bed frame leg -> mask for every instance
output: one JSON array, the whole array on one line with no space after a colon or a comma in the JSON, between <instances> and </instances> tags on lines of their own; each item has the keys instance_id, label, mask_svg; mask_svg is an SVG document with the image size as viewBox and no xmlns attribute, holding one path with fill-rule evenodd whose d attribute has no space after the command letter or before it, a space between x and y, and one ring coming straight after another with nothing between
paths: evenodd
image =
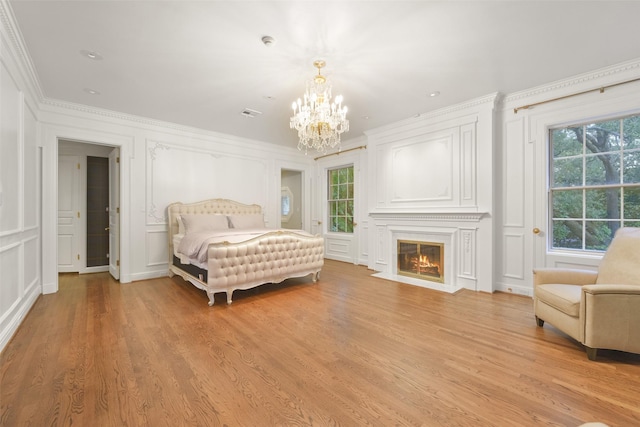
<instances>
[{"instance_id":1,"label":"bed frame leg","mask_svg":"<svg viewBox=\"0 0 640 427\"><path fill-rule=\"evenodd\" d=\"M209 298L209 302L208 304L209 306L213 306L215 301L214 298L214 293L212 292L207 292L208 298Z\"/></svg>"},{"instance_id":2,"label":"bed frame leg","mask_svg":"<svg viewBox=\"0 0 640 427\"><path fill-rule=\"evenodd\" d=\"M315 283L319 280L320 276L320 271L319 271L315 273L313 273L312 278L312 282Z\"/></svg>"},{"instance_id":3,"label":"bed frame leg","mask_svg":"<svg viewBox=\"0 0 640 427\"><path fill-rule=\"evenodd\" d=\"M229 306L232 302L232 297L233 291L227 291L227 303Z\"/></svg>"}]
</instances>

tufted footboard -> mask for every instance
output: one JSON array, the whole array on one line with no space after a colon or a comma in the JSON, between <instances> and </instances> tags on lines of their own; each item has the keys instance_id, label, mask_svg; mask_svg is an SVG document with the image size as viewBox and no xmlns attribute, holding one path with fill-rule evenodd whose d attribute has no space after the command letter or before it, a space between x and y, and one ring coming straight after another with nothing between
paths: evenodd
<instances>
[{"instance_id":1,"label":"tufted footboard","mask_svg":"<svg viewBox=\"0 0 640 427\"><path fill-rule=\"evenodd\" d=\"M227 302L231 304L233 291L237 289L247 289L267 283L279 283L288 278L301 277L312 274L314 283L318 278L324 262L324 242L322 237L301 235L294 232L280 231L274 231L244 242L231 244L226 242L208 245L208 273L207 291L212 306L214 300L212 295L216 292L225 291L227 295Z\"/></svg>"}]
</instances>

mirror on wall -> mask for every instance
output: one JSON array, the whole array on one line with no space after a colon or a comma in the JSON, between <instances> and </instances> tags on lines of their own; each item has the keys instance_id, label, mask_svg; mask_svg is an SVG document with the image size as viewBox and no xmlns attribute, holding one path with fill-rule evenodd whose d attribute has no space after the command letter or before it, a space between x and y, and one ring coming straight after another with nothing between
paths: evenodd
<instances>
[{"instance_id":1,"label":"mirror on wall","mask_svg":"<svg viewBox=\"0 0 640 427\"><path fill-rule=\"evenodd\" d=\"M288 187L285 186L281 188L281 219L282 223L287 223L291 218L293 210L292 207L294 202L293 198L293 194Z\"/></svg>"}]
</instances>

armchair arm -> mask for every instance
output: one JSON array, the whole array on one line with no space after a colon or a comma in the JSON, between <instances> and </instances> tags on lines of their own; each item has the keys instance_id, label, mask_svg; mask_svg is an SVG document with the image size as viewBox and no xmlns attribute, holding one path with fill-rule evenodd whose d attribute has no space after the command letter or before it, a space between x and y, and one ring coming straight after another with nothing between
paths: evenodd
<instances>
[{"instance_id":1,"label":"armchair arm","mask_svg":"<svg viewBox=\"0 0 640 427\"><path fill-rule=\"evenodd\" d=\"M533 270L534 280L534 286L545 284L563 284L586 285L595 284L598 275L597 271L564 268L541 268Z\"/></svg>"},{"instance_id":2,"label":"armchair arm","mask_svg":"<svg viewBox=\"0 0 640 427\"><path fill-rule=\"evenodd\" d=\"M600 284L583 286L582 291L581 312L583 345L595 349L601 348L618 350L636 353L640 353L640 285Z\"/></svg>"},{"instance_id":3,"label":"armchair arm","mask_svg":"<svg viewBox=\"0 0 640 427\"><path fill-rule=\"evenodd\" d=\"M640 297L640 285L636 285L604 284L593 284L583 286L582 291L594 295L619 294L632 295L636 295Z\"/></svg>"}]
</instances>

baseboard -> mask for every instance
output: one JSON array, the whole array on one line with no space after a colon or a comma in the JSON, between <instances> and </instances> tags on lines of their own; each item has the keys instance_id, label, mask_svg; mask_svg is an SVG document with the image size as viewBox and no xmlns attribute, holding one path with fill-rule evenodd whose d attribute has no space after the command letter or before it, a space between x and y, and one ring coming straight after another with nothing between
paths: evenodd
<instances>
[{"instance_id":1,"label":"baseboard","mask_svg":"<svg viewBox=\"0 0 640 427\"><path fill-rule=\"evenodd\" d=\"M0 332L0 353L2 352L13 336L35 302L40 295L40 286L32 286L30 292L28 293L14 304L0 320L0 326L2 326L2 330Z\"/></svg>"}]
</instances>

